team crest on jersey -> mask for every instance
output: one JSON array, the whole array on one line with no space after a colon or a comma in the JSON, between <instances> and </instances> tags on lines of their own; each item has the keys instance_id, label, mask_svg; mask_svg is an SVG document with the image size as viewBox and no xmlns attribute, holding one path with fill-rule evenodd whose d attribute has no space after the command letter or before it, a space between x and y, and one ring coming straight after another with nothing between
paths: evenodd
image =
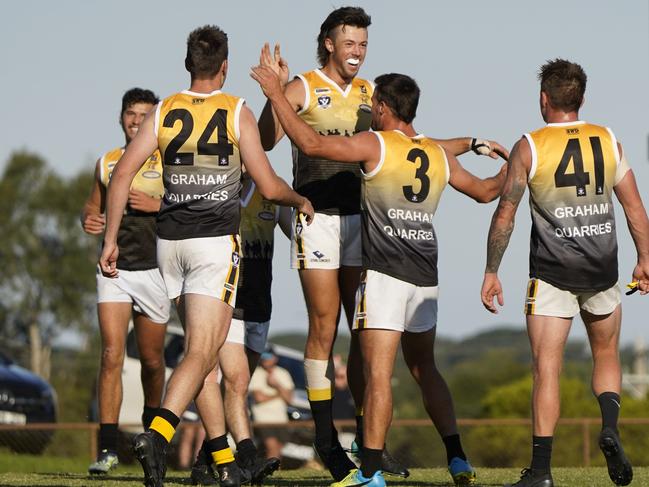
<instances>
[{"instance_id":1,"label":"team crest on jersey","mask_svg":"<svg viewBox=\"0 0 649 487\"><path fill-rule=\"evenodd\" d=\"M218 165L221 166L227 166L229 162L228 158L224 156L220 157Z\"/></svg>"},{"instance_id":2,"label":"team crest on jersey","mask_svg":"<svg viewBox=\"0 0 649 487\"><path fill-rule=\"evenodd\" d=\"M326 93L330 93L330 88L325 87L323 88L318 88L314 89L314 93L317 95L321 95Z\"/></svg>"},{"instance_id":3,"label":"team crest on jersey","mask_svg":"<svg viewBox=\"0 0 649 487\"><path fill-rule=\"evenodd\" d=\"M367 89L365 85L360 85L360 92L363 94L368 94Z\"/></svg>"},{"instance_id":4,"label":"team crest on jersey","mask_svg":"<svg viewBox=\"0 0 649 487\"><path fill-rule=\"evenodd\" d=\"M317 99L318 106L321 108L326 109L330 107L331 105L331 97L329 96L319 96Z\"/></svg>"}]
</instances>

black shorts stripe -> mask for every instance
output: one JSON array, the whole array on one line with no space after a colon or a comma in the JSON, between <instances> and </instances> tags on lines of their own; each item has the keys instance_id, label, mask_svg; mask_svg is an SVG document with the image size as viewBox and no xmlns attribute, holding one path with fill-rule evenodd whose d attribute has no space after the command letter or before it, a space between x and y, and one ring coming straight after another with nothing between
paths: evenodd
<instances>
[{"instance_id":1,"label":"black shorts stripe","mask_svg":"<svg viewBox=\"0 0 649 487\"><path fill-rule=\"evenodd\" d=\"M359 301L357 312L357 324L356 328L361 329L365 328L367 324L366 321L366 282L367 280L366 271L364 270L361 275L360 285L361 295Z\"/></svg>"},{"instance_id":2,"label":"black shorts stripe","mask_svg":"<svg viewBox=\"0 0 649 487\"><path fill-rule=\"evenodd\" d=\"M295 237L297 253L298 269L302 270L306 269L306 256L304 252L304 242L301 236L301 231L297 229L302 228L302 224L300 218L300 212L296 210L295 213L296 223L296 227Z\"/></svg>"},{"instance_id":3,"label":"black shorts stripe","mask_svg":"<svg viewBox=\"0 0 649 487\"><path fill-rule=\"evenodd\" d=\"M226 281L223 290L222 299L226 304L231 305L232 297L238 281L238 276L241 258L239 240L234 234L231 237L233 248L230 265Z\"/></svg>"},{"instance_id":4,"label":"black shorts stripe","mask_svg":"<svg viewBox=\"0 0 649 487\"><path fill-rule=\"evenodd\" d=\"M525 314L530 315L534 314L534 306L536 295L538 288L538 279L531 279L528 286L527 301L526 305Z\"/></svg>"}]
</instances>

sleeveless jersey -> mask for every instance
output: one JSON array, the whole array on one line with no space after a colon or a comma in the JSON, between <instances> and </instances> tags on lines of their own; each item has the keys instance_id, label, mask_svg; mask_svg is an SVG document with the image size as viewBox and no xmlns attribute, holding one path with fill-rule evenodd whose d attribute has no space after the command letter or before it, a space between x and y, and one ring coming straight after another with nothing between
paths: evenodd
<instances>
[{"instance_id":1,"label":"sleeveless jersey","mask_svg":"<svg viewBox=\"0 0 649 487\"><path fill-rule=\"evenodd\" d=\"M396 130L375 132L381 144L382 157L377 168L369 173L363 173L362 198L362 244L363 268L377 271L418 286L436 286L438 282L437 260L438 246L433 225L433 218L443 190L447 184L450 174L448 163L443 149L431 140L421 135L411 138Z\"/></svg>"},{"instance_id":2,"label":"sleeveless jersey","mask_svg":"<svg viewBox=\"0 0 649 487\"><path fill-rule=\"evenodd\" d=\"M272 264L274 241L274 230L277 220L279 207L262 197L250 179L250 190L246 196L242 191L240 233L243 255L241 264L234 317L246 321L264 322L270 320L271 312L271 298Z\"/></svg>"},{"instance_id":3,"label":"sleeveless jersey","mask_svg":"<svg viewBox=\"0 0 649 487\"><path fill-rule=\"evenodd\" d=\"M245 100L217 91L207 94L184 91L163 100L156 109L155 130L164 165L164 177L165 193L158 219L158 234L161 238L173 240L193 238L219 236L238 233L239 221L239 200L241 169L239 149L239 114Z\"/></svg>"},{"instance_id":4,"label":"sleeveless jersey","mask_svg":"<svg viewBox=\"0 0 649 487\"><path fill-rule=\"evenodd\" d=\"M134 271L152 269L157 267L156 252L156 214L140 212L131 208L127 205L118 231L117 242L119 249L117 264L118 269ZM135 176L129 188L143 192L150 196L157 198L162 198L164 191L162 179L162 165L160 152L156 150L147 160ZM114 167L124 152L124 148L116 148L103 155L100 160L100 183L107 188Z\"/></svg>"},{"instance_id":5,"label":"sleeveless jersey","mask_svg":"<svg viewBox=\"0 0 649 487\"><path fill-rule=\"evenodd\" d=\"M610 128L579 122L549 124L544 128L525 135L531 147L532 163L528 181L532 222L530 254L530 277L537 277L561 289L577 292L588 292L606 290L618 281L617 245L614 213L612 201L612 189L615 183L617 167L620 163L616 139Z\"/></svg>"},{"instance_id":6,"label":"sleeveless jersey","mask_svg":"<svg viewBox=\"0 0 649 487\"><path fill-rule=\"evenodd\" d=\"M373 85L366 80L354 78L344 91L321 71L318 69L298 76L303 82L306 94L302 110L297 114L320 135L338 135L351 136L358 132L370 130L371 120L371 99L373 92ZM308 157L293 144L293 186L296 191L310 199L316 212L334 215L343 215L358 214L360 210L360 169L359 165Z\"/></svg>"}]
</instances>

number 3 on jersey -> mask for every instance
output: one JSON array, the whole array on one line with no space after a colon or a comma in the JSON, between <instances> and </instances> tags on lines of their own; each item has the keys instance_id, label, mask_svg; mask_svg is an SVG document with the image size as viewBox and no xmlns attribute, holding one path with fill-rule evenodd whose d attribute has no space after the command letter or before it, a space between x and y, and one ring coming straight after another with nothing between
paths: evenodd
<instances>
[{"instance_id":1,"label":"number 3 on jersey","mask_svg":"<svg viewBox=\"0 0 649 487\"><path fill-rule=\"evenodd\" d=\"M590 173L584 171L584 166L582 152L579 138L571 138L568 141L563 155L554 175L556 188L574 186L578 197L586 196L586 185L590 185ZM596 195L601 195L604 191L604 161L600 137L589 137L591 147L593 156L595 179L595 189ZM571 160L573 161L574 173L566 173Z\"/></svg>"},{"instance_id":2,"label":"number 3 on jersey","mask_svg":"<svg viewBox=\"0 0 649 487\"><path fill-rule=\"evenodd\" d=\"M194 154L208 156L218 156L218 166L225 166L229 165L229 156L233 155L233 144L228 141L227 132L227 119L228 111L224 109L217 109L206 126L197 142L195 152L178 152L191 136L194 129L194 120L189 110L180 108L171 110L164 118L163 126L172 129L177 121L181 121L181 128L177 135L170 141L163 155L164 165L194 165ZM215 130L217 131L217 142L209 142Z\"/></svg>"},{"instance_id":3,"label":"number 3 on jersey","mask_svg":"<svg viewBox=\"0 0 649 487\"><path fill-rule=\"evenodd\" d=\"M412 185L404 186L402 187L405 198L409 201L416 203L421 203L427 198L430 188L430 180L427 174L430 163L428 156L423 150L416 148L411 150L410 150L407 156L407 160L413 163L416 163L418 158L421 162L420 166L416 169L415 176L420 182L420 188L419 192L415 193Z\"/></svg>"}]
</instances>

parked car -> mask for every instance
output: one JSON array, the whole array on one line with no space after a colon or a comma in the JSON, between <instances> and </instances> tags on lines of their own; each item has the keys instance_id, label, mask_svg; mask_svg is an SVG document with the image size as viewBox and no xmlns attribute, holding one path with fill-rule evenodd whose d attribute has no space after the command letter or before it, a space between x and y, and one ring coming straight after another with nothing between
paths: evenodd
<instances>
[{"instance_id":1,"label":"parked car","mask_svg":"<svg viewBox=\"0 0 649 487\"><path fill-rule=\"evenodd\" d=\"M57 412L57 405L56 394L52 386L39 376L17 365L7 356L0 351L0 424L24 425L34 423L51 423L56 422ZM41 453L50 441L53 431L44 431L33 430L29 431L0 431L0 445L5 445L18 452L33 453Z\"/></svg>"}]
</instances>

